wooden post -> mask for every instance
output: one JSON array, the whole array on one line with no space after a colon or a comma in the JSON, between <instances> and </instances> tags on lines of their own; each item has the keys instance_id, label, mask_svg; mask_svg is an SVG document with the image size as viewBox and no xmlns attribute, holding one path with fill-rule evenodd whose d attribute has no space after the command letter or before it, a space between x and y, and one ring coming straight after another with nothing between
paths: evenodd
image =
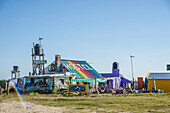
<instances>
[{"instance_id":1,"label":"wooden post","mask_svg":"<svg viewBox=\"0 0 170 113\"><path fill-rule=\"evenodd\" d=\"M69 89L70 84L68 84L68 98L70 96Z\"/></svg>"},{"instance_id":2,"label":"wooden post","mask_svg":"<svg viewBox=\"0 0 170 113\"><path fill-rule=\"evenodd\" d=\"M106 85L107 90L106 90L108 94L108 82L107 80Z\"/></svg>"},{"instance_id":3,"label":"wooden post","mask_svg":"<svg viewBox=\"0 0 170 113\"><path fill-rule=\"evenodd\" d=\"M97 91L96 84L96 77L95 79L95 95Z\"/></svg>"},{"instance_id":4,"label":"wooden post","mask_svg":"<svg viewBox=\"0 0 170 113\"><path fill-rule=\"evenodd\" d=\"M53 88L55 91L59 89L56 89L56 80L54 76L53 79L53 85L54 83Z\"/></svg>"},{"instance_id":5,"label":"wooden post","mask_svg":"<svg viewBox=\"0 0 170 113\"><path fill-rule=\"evenodd\" d=\"M23 94L25 91L25 82L26 84L25 80L25 76L23 79L23 84L22 89L23 87Z\"/></svg>"},{"instance_id":6,"label":"wooden post","mask_svg":"<svg viewBox=\"0 0 170 113\"><path fill-rule=\"evenodd\" d=\"M7 96L9 93L9 82L7 82Z\"/></svg>"}]
</instances>

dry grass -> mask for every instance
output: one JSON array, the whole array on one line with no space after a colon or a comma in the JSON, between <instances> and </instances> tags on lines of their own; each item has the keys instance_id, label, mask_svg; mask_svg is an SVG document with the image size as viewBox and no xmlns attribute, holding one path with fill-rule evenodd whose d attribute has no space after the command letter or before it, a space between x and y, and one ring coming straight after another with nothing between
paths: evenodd
<instances>
[{"instance_id":1,"label":"dry grass","mask_svg":"<svg viewBox=\"0 0 170 113\"><path fill-rule=\"evenodd\" d=\"M92 111L103 112L148 112L170 112L170 93L162 94L155 94L152 93L148 94L133 94L113 95L93 95L78 97L62 97L61 95L51 94L39 94L31 95L25 94L23 98L27 101L35 102L33 103L49 106L51 106L56 107L54 106L63 107L68 107L74 109L71 111L66 111L69 112L84 112L88 111L88 112ZM18 98L13 94L8 95L10 96L6 96L5 94L0 96L0 101L4 100L5 99L11 99L15 100Z\"/></svg>"}]
</instances>

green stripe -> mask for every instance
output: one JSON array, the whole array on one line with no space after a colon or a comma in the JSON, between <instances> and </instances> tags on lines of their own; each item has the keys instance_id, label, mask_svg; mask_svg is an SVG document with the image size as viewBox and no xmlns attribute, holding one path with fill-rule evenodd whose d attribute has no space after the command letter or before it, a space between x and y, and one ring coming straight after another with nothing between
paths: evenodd
<instances>
[{"instance_id":1,"label":"green stripe","mask_svg":"<svg viewBox=\"0 0 170 113\"><path fill-rule=\"evenodd\" d=\"M82 75L75 69L74 68L71 64L69 65L69 64L66 60L65 62L66 64L70 66L71 65L73 71L74 70L80 77L84 78L86 78Z\"/></svg>"},{"instance_id":2,"label":"green stripe","mask_svg":"<svg viewBox=\"0 0 170 113\"><path fill-rule=\"evenodd\" d=\"M95 73L100 77L103 78L99 73L86 62L85 61L86 65L87 65L91 68L92 68Z\"/></svg>"}]
</instances>

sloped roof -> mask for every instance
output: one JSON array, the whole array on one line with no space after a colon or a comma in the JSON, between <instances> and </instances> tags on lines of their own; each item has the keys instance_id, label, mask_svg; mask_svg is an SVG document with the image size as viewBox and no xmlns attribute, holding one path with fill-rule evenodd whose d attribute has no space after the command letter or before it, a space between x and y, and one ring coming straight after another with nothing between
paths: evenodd
<instances>
[{"instance_id":1,"label":"sloped roof","mask_svg":"<svg viewBox=\"0 0 170 113\"><path fill-rule=\"evenodd\" d=\"M63 60L62 58L61 63L69 72L74 73L75 73L77 78L103 78L96 70L85 61L81 61L69 60Z\"/></svg>"},{"instance_id":2,"label":"sloped roof","mask_svg":"<svg viewBox=\"0 0 170 113\"><path fill-rule=\"evenodd\" d=\"M153 77L156 79L170 79L170 72L152 72L148 73L147 79L148 78L149 79L153 79Z\"/></svg>"}]
</instances>

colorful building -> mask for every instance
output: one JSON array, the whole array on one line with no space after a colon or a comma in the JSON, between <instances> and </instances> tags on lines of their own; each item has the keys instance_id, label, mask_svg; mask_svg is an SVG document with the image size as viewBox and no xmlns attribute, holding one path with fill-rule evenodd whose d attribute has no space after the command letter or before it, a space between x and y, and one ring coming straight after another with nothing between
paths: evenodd
<instances>
[{"instance_id":1,"label":"colorful building","mask_svg":"<svg viewBox=\"0 0 170 113\"><path fill-rule=\"evenodd\" d=\"M56 56L55 61L50 64L50 65L45 68L45 74L60 72L69 72L73 74L75 74L76 78L80 78L78 79L85 78L103 78L103 76L102 76L91 66L85 61L71 60L69 60L61 59L61 56L57 55Z\"/></svg>"},{"instance_id":2,"label":"colorful building","mask_svg":"<svg viewBox=\"0 0 170 113\"><path fill-rule=\"evenodd\" d=\"M118 65L118 63L114 62L113 65L112 73L100 73L103 77L107 79L111 87L109 88L115 89L119 89L121 86L121 88L125 88L127 84L127 83L131 83L132 82L122 76L119 72Z\"/></svg>"},{"instance_id":3,"label":"colorful building","mask_svg":"<svg viewBox=\"0 0 170 113\"><path fill-rule=\"evenodd\" d=\"M148 90L152 90L153 86L153 76L155 78L156 90L161 89L159 90L164 90L165 94L166 92L170 92L170 72L149 72L146 78L148 79Z\"/></svg>"}]
</instances>

